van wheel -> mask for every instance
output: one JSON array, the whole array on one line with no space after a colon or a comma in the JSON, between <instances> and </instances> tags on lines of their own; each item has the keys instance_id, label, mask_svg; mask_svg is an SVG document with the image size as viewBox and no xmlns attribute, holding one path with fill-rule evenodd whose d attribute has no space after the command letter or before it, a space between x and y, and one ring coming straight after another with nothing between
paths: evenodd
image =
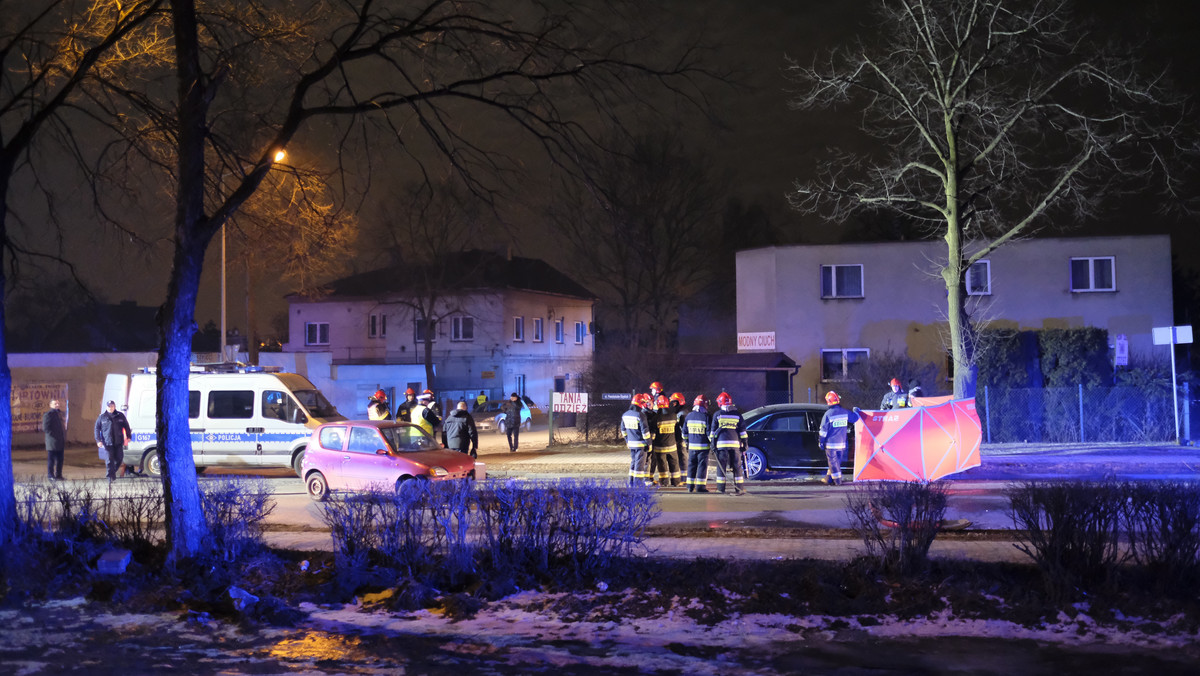
<instances>
[{"instance_id":1,"label":"van wheel","mask_svg":"<svg viewBox=\"0 0 1200 676\"><path fill-rule=\"evenodd\" d=\"M306 489L310 497L316 501L323 501L329 496L329 489L326 479L320 471L313 471L306 480Z\"/></svg>"},{"instance_id":2,"label":"van wheel","mask_svg":"<svg viewBox=\"0 0 1200 676\"><path fill-rule=\"evenodd\" d=\"M157 449L151 447L143 454L141 463L143 471L154 477L159 477L162 473L162 468Z\"/></svg>"},{"instance_id":3,"label":"van wheel","mask_svg":"<svg viewBox=\"0 0 1200 676\"><path fill-rule=\"evenodd\" d=\"M746 466L745 470L747 478L754 480L762 478L768 469L765 456L761 450L752 447L747 449L745 456L746 462Z\"/></svg>"},{"instance_id":4,"label":"van wheel","mask_svg":"<svg viewBox=\"0 0 1200 676\"><path fill-rule=\"evenodd\" d=\"M304 458L305 449L300 449L299 451L293 459L292 466L297 476L303 477L302 462Z\"/></svg>"}]
</instances>

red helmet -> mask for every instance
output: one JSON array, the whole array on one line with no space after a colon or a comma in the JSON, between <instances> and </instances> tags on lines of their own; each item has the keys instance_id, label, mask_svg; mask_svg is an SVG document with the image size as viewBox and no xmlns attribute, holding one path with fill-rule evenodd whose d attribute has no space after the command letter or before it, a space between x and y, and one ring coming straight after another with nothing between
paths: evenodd
<instances>
[{"instance_id":1,"label":"red helmet","mask_svg":"<svg viewBox=\"0 0 1200 676\"><path fill-rule=\"evenodd\" d=\"M644 408L647 408L651 406L652 402L650 395L646 393L642 393L638 395L638 405Z\"/></svg>"},{"instance_id":2,"label":"red helmet","mask_svg":"<svg viewBox=\"0 0 1200 676\"><path fill-rule=\"evenodd\" d=\"M664 390L664 388L661 382L655 381L650 384L649 389L656 390L660 392Z\"/></svg>"},{"instance_id":3,"label":"red helmet","mask_svg":"<svg viewBox=\"0 0 1200 676\"><path fill-rule=\"evenodd\" d=\"M722 407L732 405L733 403L732 397L726 392L721 392L717 397L717 404Z\"/></svg>"},{"instance_id":4,"label":"red helmet","mask_svg":"<svg viewBox=\"0 0 1200 676\"><path fill-rule=\"evenodd\" d=\"M373 395L375 399L380 400L387 400L387 395L385 391L379 388Z\"/></svg>"},{"instance_id":5,"label":"red helmet","mask_svg":"<svg viewBox=\"0 0 1200 676\"><path fill-rule=\"evenodd\" d=\"M405 394L406 396L411 395L415 396L415 394L416 394L414 389L410 387L406 389Z\"/></svg>"},{"instance_id":6,"label":"red helmet","mask_svg":"<svg viewBox=\"0 0 1200 676\"><path fill-rule=\"evenodd\" d=\"M656 406L661 409L669 408L669 400L667 396L660 394L657 398L655 402Z\"/></svg>"},{"instance_id":7,"label":"red helmet","mask_svg":"<svg viewBox=\"0 0 1200 676\"><path fill-rule=\"evenodd\" d=\"M701 394L696 396L692 404L697 407L707 407L709 403L707 397L703 394Z\"/></svg>"},{"instance_id":8,"label":"red helmet","mask_svg":"<svg viewBox=\"0 0 1200 676\"><path fill-rule=\"evenodd\" d=\"M681 392L677 392L670 395L669 401L673 402L677 402L681 405L685 405L686 401L684 396Z\"/></svg>"},{"instance_id":9,"label":"red helmet","mask_svg":"<svg viewBox=\"0 0 1200 676\"><path fill-rule=\"evenodd\" d=\"M827 404L832 405L840 403L840 398L838 394L834 391L829 391L825 396L825 400Z\"/></svg>"},{"instance_id":10,"label":"red helmet","mask_svg":"<svg viewBox=\"0 0 1200 676\"><path fill-rule=\"evenodd\" d=\"M427 395L432 396L434 395L433 391L429 389L425 389L422 393L423 395Z\"/></svg>"},{"instance_id":11,"label":"red helmet","mask_svg":"<svg viewBox=\"0 0 1200 676\"><path fill-rule=\"evenodd\" d=\"M901 382L898 378L892 378L889 384L892 386L898 387L902 387L902 383Z\"/></svg>"}]
</instances>

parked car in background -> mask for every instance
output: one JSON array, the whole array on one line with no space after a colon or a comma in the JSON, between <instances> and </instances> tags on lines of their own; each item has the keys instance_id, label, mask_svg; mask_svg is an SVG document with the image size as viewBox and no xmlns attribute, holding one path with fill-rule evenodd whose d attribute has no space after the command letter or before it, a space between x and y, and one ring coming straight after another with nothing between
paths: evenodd
<instances>
[{"instance_id":1,"label":"parked car in background","mask_svg":"<svg viewBox=\"0 0 1200 676\"><path fill-rule=\"evenodd\" d=\"M478 431L495 431L504 434L506 426L505 416L502 412L503 406L511 400L509 399L490 400L481 405L477 405L472 413ZM523 429L530 430L535 419L544 419L545 415L534 401L526 395L522 399L525 405L521 411L521 422Z\"/></svg>"},{"instance_id":2,"label":"parked car in background","mask_svg":"<svg viewBox=\"0 0 1200 676\"><path fill-rule=\"evenodd\" d=\"M331 491L360 490L382 486L394 487L398 491L405 482L425 480L472 480L476 478L476 461L469 455L445 449L420 427L400 421L347 421L322 425L313 431L301 463L301 472L308 494L315 500L324 500Z\"/></svg>"},{"instance_id":3,"label":"parked car in background","mask_svg":"<svg viewBox=\"0 0 1200 676\"><path fill-rule=\"evenodd\" d=\"M829 407L823 404L796 403L767 405L742 413L747 426L748 446L746 461L746 476L751 479L761 479L769 469L790 469L813 470L823 473L827 470L827 460L819 445L819 428L822 417ZM848 439L848 453L842 464L843 473L853 471L853 451L854 445L853 428Z\"/></svg>"}]
</instances>

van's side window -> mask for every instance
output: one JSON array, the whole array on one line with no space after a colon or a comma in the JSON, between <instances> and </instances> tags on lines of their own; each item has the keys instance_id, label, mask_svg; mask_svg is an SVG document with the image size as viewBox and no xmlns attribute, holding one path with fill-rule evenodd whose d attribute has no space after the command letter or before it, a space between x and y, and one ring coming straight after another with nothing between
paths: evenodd
<instances>
[{"instance_id":1,"label":"van's side window","mask_svg":"<svg viewBox=\"0 0 1200 676\"><path fill-rule=\"evenodd\" d=\"M326 427L321 430L319 440L320 445L324 448L332 450L342 450L344 441L346 434L346 427Z\"/></svg>"},{"instance_id":2,"label":"van's side window","mask_svg":"<svg viewBox=\"0 0 1200 676\"><path fill-rule=\"evenodd\" d=\"M250 419L253 415L253 408L254 392L249 390L229 391L214 391L209 392L208 407L208 418L213 419Z\"/></svg>"},{"instance_id":3,"label":"van's side window","mask_svg":"<svg viewBox=\"0 0 1200 676\"><path fill-rule=\"evenodd\" d=\"M200 392L196 390L189 390L189 419L196 419L200 417Z\"/></svg>"},{"instance_id":4,"label":"van's side window","mask_svg":"<svg viewBox=\"0 0 1200 676\"><path fill-rule=\"evenodd\" d=\"M268 419L290 422L298 422L300 410L295 401L285 393L281 391L266 390L262 394L262 416Z\"/></svg>"}]
</instances>

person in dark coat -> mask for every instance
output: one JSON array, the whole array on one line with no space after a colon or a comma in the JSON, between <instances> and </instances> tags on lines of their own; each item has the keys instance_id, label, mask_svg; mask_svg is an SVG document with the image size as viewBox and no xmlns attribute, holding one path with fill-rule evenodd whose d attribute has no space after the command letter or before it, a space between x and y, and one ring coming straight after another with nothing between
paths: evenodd
<instances>
[{"instance_id":1,"label":"person in dark coat","mask_svg":"<svg viewBox=\"0 0 1200 676\"><path fill-rule=\"evenodd\" d=\"M505 415L504 422L510 452L515 452L518 450L519 438L519 433L521 425L521 411L524 405L517 393L513 392L510 397L510 400L503 405L501 412Z\"/></svg>"},{"instance_id":2,"label":"person in dark coat","mask_svg":"<svg viewBox=\"0 0 1200 676\"><path fill-rule=\"evenodd\" d=\"M465 401L459 401L456 407L443 421L443 434L447 448L477 457L478 443L478 435L474 419L467 410L467 405Z\"/></svg>"},{"instance_id":3,"label":"person in dark coat","mask_svg":"<svg viewBox=\"0 0 1200 676\"><path fill-rule=\"evenodd\" d=\"M50 400L49 409L43 414L42 425L45 435L45 446L48 456L48 479L53 480L63 480L62 470L64 461L66 418L60 408L59 400Z\"/></svg>"},{"instance_id":4,"label":"person in dark coat","mask_svg":"<svg viewBox=\"0 0 1200 676\"><path fill-rule=\"evenodd\" d=\"M126 440L132 436L131 429L125 415L116 409L116 401L110 400L106 406L106 410L100 414L95 424L94 434L98 447L106 452L106 459L107 477L110 483L116 480L118 470L123 469L123 451Z\"/></svg>"}]
</instances>

